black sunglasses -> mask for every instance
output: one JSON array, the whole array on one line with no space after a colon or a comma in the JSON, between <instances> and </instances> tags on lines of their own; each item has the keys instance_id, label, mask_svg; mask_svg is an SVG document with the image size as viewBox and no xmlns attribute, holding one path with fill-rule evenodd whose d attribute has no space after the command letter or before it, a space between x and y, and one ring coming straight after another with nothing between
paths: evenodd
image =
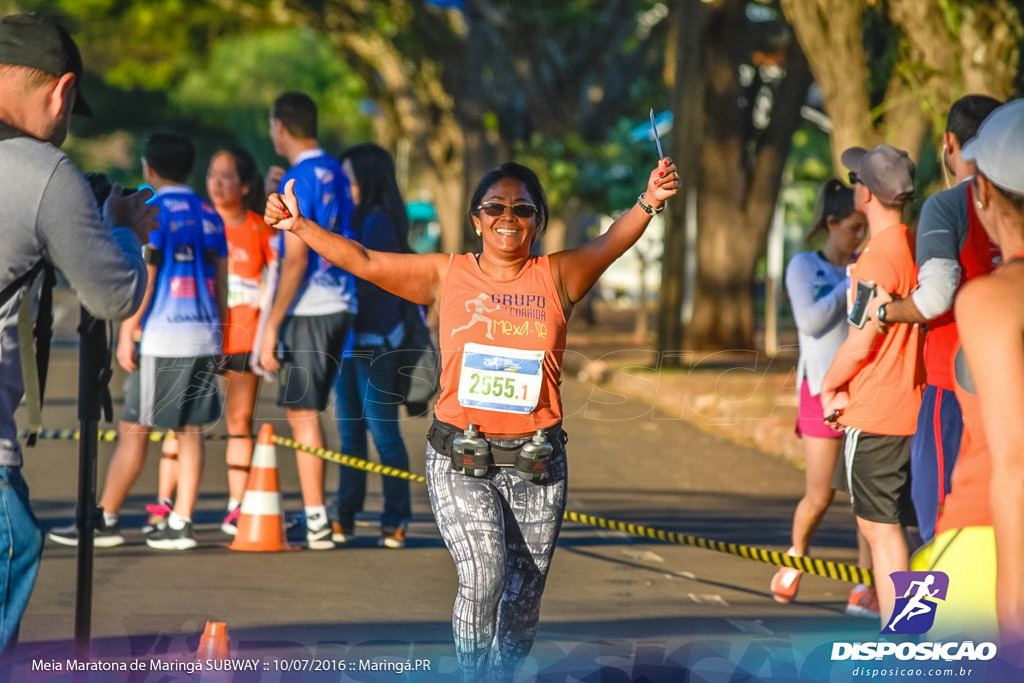
<instances>
[{"instance_id":1,"label":"black sunglasses","mask_svg":"<svg viewBox=\"0 0 1024 683\"><path fill-rule=\"evenodd\" d=\"M848 175L849 182L851 186L860 183L861 181L857 173L850 171Z\"/></svg>"},{"instance_id":2,"label":"black sunglasses","mask_svg":"<svg viewBox=\"0 0 1024 683\"><path fill-rule=\"evenodd\" d=\"M538 212L537 207L532 204L526 203L515 204L511 206L497 202L481 203L474 211L482 211L489 216L494 217L502 216L510 208L512 213L515 217L527 219L534 217Z\"/></svg>"}]
</instances>

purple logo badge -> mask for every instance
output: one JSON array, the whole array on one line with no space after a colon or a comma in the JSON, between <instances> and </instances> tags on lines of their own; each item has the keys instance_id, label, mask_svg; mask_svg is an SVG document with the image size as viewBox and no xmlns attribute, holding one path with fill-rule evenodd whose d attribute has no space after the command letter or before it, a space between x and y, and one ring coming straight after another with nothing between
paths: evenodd
<instances>
[{"instance_id":1,"label":"purple logo badge","mask_svg":"<svg viewBox=\"0 0 1024 683\"><path fill-rule=\"evenodd\" d=\"M923 634L932 627L939 600L946 600L950 578L943 572L900 571L889 574L894 585L896 597L895 606L889 621L881 631L882 634Z\"/></svg>"}]
</instances>

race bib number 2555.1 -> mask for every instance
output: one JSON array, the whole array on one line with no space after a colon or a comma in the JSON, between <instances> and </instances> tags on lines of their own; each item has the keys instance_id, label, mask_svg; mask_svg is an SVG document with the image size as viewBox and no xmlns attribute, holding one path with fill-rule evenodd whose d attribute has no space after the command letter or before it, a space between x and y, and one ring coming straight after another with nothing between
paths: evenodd
<instances>
[{"instance_id":1,"label":"race bib number 2555.1","mask_svg":"<svg viewBox=\"0 0 1024 683\"><path fill-rule=\"evenodd\" d=\"M536 408L542 386L544 351L531 351L467 343L464 348L458 394L459 402L462 406L495 411L528 414Z\"/></svg>"}]
</instances>

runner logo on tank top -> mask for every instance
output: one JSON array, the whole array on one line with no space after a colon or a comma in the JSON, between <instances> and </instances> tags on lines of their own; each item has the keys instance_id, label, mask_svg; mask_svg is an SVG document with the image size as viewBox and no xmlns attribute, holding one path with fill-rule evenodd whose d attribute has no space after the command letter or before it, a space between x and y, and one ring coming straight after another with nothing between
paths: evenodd
<instances>
[{"instance_id":1,"label":"runner logo on tank top","mask_svg":"<svg viewBox=\"0 0 1024 683\"><path fill-rule=\"evenodd\" d=\"M523 349L467 342L464 346L458 390L458 398L460 405L479 409L522 414L529 414L537 407L541 392L545 351ZM546 336L546 297L535 294L489 294L483 292L464 303L469 318L465 325L451 329L451 337L480 325L487 340L495 340L496 331L503 338L521 336Z\"/></svg>"},{"instance_id":2,"label":"runner logo on tank top","mask_svg":"<svg viewBox=\"0 0 1024 683\"><path fill-rule=\"evenodd\" d=\"M495 340L495 332L512 337L535 336L541 338L547 337L547 325L546 296L531 294L489 294L482 292L477 296L465 302L465 309L469 317L467 323L450 331L452 337L479 324L486 327L485 335L488 340Z\"/></svg>"}]
</instances>

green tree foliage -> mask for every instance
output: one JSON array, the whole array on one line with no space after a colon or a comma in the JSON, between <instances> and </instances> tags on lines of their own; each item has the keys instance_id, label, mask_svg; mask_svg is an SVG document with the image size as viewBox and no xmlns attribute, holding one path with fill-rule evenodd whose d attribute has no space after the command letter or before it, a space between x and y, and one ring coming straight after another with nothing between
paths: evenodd
<instances>
[{"instance_id":1,"label":"green tree foliage","mask_svg":"<svg viewBox=\"0 0 1024 683\"><path fill-rule=\"evenodd\" d=\"M631 140L631 135L638 126L647 126L649 120L646 116L641 119L620 118L602 142L586 142L580 134L572 133L558 139L535 133L529 140L516 145L516 159L537 171L548 194L549 202L556 207L571 206L576 209L581 205L599 213L613 214L631 206L636 200L637 195L646 185L648 174L658 160L654 139Z\"/></svg>"},{"instance_id":2,"label":"green tree foliage","mask_svg":"<svg viewBox=\"0 0 1024 683\"><path fill-rule=\"evenodd\" d=\"M272 19L270 3L254 0L230 4L203 1L159 0L146 2L118 0L62 0L58 2L22 2L10 11L36 11L57 16L72 30L81 49L87 70L84 88L98 116L74 121L75 136L65 147L84 169L105 171L126 182L138 182L138 152L143 136L156 127L171 126L187 132L200 150L193 183L200 189L208 155L215 147L235 141L253 150L263 167L280 161L273 152L267 132L269 107L278 93L297 89L308 93L318 102L323 143L335 153L343 145L369 138L372 118L362 110L366 95L364 81L343 59L326 36L311 28Z\"/></svg>"},{"instance_id":3,"label":"green tree foliage","mask_svg":"<svg viewBox=\"0 0 1024 683\"><path fill-rule=\"evenodd\" d=\"M182 112L192 116L211 128L235 131L240 139L254 147L265 148L269 145L267 126L269 106L278 95L288 90L310 93L317 103L322 144L336 152L345 144L367 139L371 135L370 116L360 109L366 93L362 79L344 62L326 39L307 26L298 28L228 36L215 42L209 56L201 68L190 71L170 92L170 102Z\"/></svg>"}]
</instances>

